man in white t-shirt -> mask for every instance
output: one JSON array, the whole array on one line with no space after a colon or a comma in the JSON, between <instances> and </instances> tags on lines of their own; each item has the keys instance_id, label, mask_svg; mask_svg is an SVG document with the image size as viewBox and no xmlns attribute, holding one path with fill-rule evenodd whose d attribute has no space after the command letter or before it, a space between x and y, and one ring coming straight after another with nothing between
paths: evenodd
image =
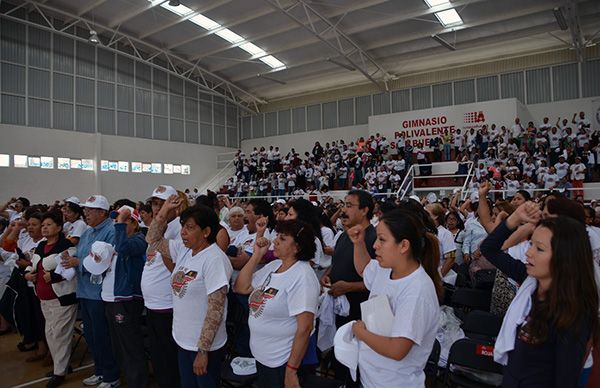
<instances>
[{"instance_id":1,"label":"man in white t-shirt","mask_svg":"<svg viewBox=\"0 0 600 388\"><path fill-rule=\"evenodd\" d=\"M149 349L152 366L159 388L165 388L179 385L179 380L177 358L177 347L171 334L173 318L173 303L171 285L171 272L175 265L174 258L164 257L160 253L149 245L145 265L142 273L141 286L144 302L147 312L147 321L150 345ZM173 186L161 185L154 189L151 198L153 215L156 218L165 201L172 195L178 195ZM181 225L175 212L171 212L167 220L167 227L163 237L168 240L181 240Z\"/></svg>"},{"instance_id":2,"label":"man in white t-shirt","mask_svg":"<svg viewBox=\"0 0 600 388\"><path fill-rule=\"evenodd\" d=\"M575 163L570 167L572 183L573 183L573 189L578 189L573 191L574 199L581 197L583 198L584 193L582 189L586 171L586 166L582 162L581 157L577 156L575 159Z\"/></svg>"}]
</instances>

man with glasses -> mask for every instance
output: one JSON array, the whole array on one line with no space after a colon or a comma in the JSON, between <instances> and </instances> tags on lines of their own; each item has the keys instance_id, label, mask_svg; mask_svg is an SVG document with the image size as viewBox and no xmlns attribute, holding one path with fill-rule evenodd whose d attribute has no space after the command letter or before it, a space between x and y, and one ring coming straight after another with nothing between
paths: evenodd
<instances>
[{"instance_id":1,"label":"man with glasses","mask_svg":"<svg viewBox=\"0 0 600 388\"><path fill-rule=\"evenodd\" d=\"M332 265L321 279L321 286L330 288L330 294L335 297L345 295L350 305L350 311L348 317L336 316L336 329L350 321L361 319L360 303L368 299L368 293L361 277L356 271L354 264L354 245L345 231L337 241L332 258ZM359 190L350 190L345 198L340 217L345 230L357 225L362 225L365 229L365 241L369 255L374 259L375 255L373 245L376 238L376 231L370 222L373 215L374 203L371 195L365 191ZM358 383L352 381L348 369L334 359L334 367L336 379L345 381L347 387L359 387Z\"/></svg>"}]
</instances>

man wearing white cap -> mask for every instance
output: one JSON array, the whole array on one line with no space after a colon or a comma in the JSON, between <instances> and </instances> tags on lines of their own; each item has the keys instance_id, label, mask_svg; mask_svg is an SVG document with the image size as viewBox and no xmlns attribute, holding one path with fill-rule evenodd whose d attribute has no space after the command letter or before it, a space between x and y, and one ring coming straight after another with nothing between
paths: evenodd
<instances>
[{"instance_id":1,"label":"man wearing white cap","mask_svg":"<svg viewBox=\"0 0 600 388\"><path fill-rule=\"evenodd\" d=\"M175 265L171 258L163 257L154 247L149 246L146 255L146 262L142 273L141 288L147 313L147 322L150 345L149 351L153 369L159 388L165 388L179 386L177 347L172 336L173 306L171 282L171 273ZM176 191L172 186L160 185L154 189L151 197L152 211L155 219L164 203L171 195L177 195ZM168 224L163 236L168 240L181 240L181 227L177 213L172 211L166 220Z\"/></svg>"},{"instance_id":2,"label":"man wearing white cap","mask_svg":"<svg viewBox=\"0 0 600 388\"><path fill-rule=\"evenodd\" d=\"M90 253L92 244L97 241L103 241L114 246L115 240L115 231L113 223L109 216L109 202L103 195L91 195L83 205L85 220L90 228L82 234L74 256L63 255L63 267L68 268L75 267L77 271L77 293L80 303L86 341L92 352L95 366L95 374L83 380L83 385L97 385L101 388L111 388L119 386L119 369L112 352L105 312L105 308L101 296L102 285L92 283L91 274L83 265L84 260Z\"/></svg>"}]
</instances>

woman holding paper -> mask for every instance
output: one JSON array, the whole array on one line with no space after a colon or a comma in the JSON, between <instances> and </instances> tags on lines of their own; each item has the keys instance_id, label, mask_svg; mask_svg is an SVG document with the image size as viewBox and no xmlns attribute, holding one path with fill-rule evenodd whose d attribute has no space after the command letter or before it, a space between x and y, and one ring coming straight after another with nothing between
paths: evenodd
<instances>
[{"instance_id":1,"label":"woman holding paper","mask_svg":"<svg viewBox=\"0 0 600 388\"><path fill-rule=\"evenodd\" d=\"M497 226L481 245L481 251L498 269L521 285L506 314L494 348L494 360L504 366L503 387L533 386L538 387L577 387L581 371L592 344L598 341L598 296L591 245L583 223L566 216L548 217L540 221L541 213L539 206L532 202L526 202ZM502 251L502 246L518 226L529 223L535 225L530 246L526 253L526 264Z\"/></svg>"},{"instance_id":2,"label":"woman holding paper","mask_svg":"<svg viewBox=\"0 0 600 388\"><path fill-rule=\"evenodd\" d=\"M60 254L72 247L71 241L65 237L62 230L63 226L63 215L58 212L47 212L42 217L41 231L45 240L40 242L35 251L32 262L32 266L27 268L25 278L35 283L35 292L41 303L41 308L45 321L45 333L48 346L54 363L53 374L46 387L57 387L63 382L67 373L71 351L71 343L77 311L77 301L75 293L77 280L73 277L67 279L57 272L61 272L62 266L58 267L60 260Z\"/></svg>"},{"instance_id":3,"label":"woman holding paper","mask_svg":"<svg viewBox=\"0 0 600 388\"><path fill-rule=\"evenodd\" d=\"M402 387L424 387L425 377L423 370L433 347L438 326L439 300L441 293L441 279L438 271L439 251L437 239L433 234L425 232L425 228L421 220L404 211L397 209L383 215L377 227L377 238L374 244L376 260L370 259L364 239L364 228L359 225L349 229L348 234L354 245L354 264L357 271L362 277L371 296L385 295L389 301L394 318L391 324L391 331L386 334L376 334L361 321L355 322L352 329L359 342L359 368L361 385L366 388L389 386L397 386L401 382Z\"/></svg>"}]
</instances>

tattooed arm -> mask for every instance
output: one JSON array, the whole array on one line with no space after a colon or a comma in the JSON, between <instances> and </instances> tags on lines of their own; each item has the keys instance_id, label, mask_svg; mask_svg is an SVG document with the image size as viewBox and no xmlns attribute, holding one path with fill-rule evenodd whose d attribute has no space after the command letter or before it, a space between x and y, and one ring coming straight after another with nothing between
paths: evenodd
<instances>
[{"instance_id":1,"label":"tattooed arm","mask_svg":"<svg viewBox=\"0 0 600 388\"><path fill-rule=\"evenodd\" d=\"M159 212L153 219L151 223L146 236L146 240L148 243L148 252L157 251L161 254L164 264L171 273L175 267L170 252L168 240L164 238L164 234L167 228L168 218L169 213L171 212L179 206L179 198L174 195L165 201Z\"/></svg>"},{"instance_id":2,"label":"tattooed arm","mask_svg":"<svg viewBox=\"0 0 600 388\"><path fill-rule=\"evenodd\" d=\"M198 352L193 365L193 370L196 375L203 375L207 373L208 355L213 342L214 338L223 318L225 307L227 292L227 286L224 286L208 295L208 306L201 333L197 344L198 348Z\"/></svg>"}]
</instances>

